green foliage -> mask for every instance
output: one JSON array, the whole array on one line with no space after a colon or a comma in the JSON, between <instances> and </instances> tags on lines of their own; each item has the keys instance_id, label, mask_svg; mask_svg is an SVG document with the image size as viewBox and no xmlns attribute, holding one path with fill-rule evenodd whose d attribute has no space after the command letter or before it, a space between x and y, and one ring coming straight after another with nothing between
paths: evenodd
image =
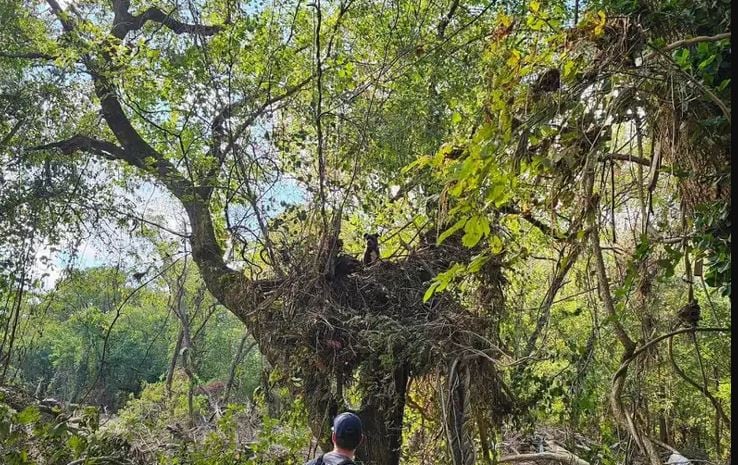
<instances>
[{"instance_id":1,"label":"green foliage","mask_svg":"<svg viewBox=\"0 0 738 465\"><path fill-rule=\"evenodd\" d=\"M218 465L241 464L247 465L266 464L298 464L303 462L306 448L310 445L311 437L306 421L306 415L302 401L297 401L284 411L279 418L272 418L263 412L266 408L258 403L248 407L237 404L229 404L213 423L205 425L196 438L174 434L174 440L178 447L167 450L155 450L157 463L169 464ZM111 433L120 435L132 442L155 443L170 435L169 430L180 430L189 421L187 403L187 378L181 373L174 378L171 398L167 394L164 383L147 384L139 397L131 400L118 416L107 428ZM203 396L197 396L198 410L205 413L206 404ZM252 430L244 425L258 421L259 427L257 431ZM258 420L254 417L257 411L259 416Z\"/></svg>"},{"instance_id":2,"label":"green foliage","mask_svg":"<svg viewBox=\"0 0 738 465\"><path fill-rule=\"evenodd\" d=\"M92 462L99 457L104 457L110 461L127 459L129 445L118 437L100 430L99 411L94 407L86 407L77 412L75 416L61 415L57 413L41 412L37 406L31 405L19 411L14 410L4 399L0 399L0 459L2 463L10 465L33 464L63 464L76 460L87 459Z\"/></svg>"},{"instance_id":3,"label":"green foliage","mask_svg":"<svg viewBox=\"0 0 738 465\"><path fill-rule=\"evenodd\" d=\"M44 393L74 402L84 398L106 405L109 409L117 409L129 394L139 392L141 381L155 381L167 368L168 339L172 337L172 329L162 308L166 302L162 295L143 290L126 299L134 290L125 284L125 276L113 269L98 268L76 273L61 284L57 290L35 304L29 304L27 310L36 324L23 358L18 365L23 381L33 388L41 384Z\"/></svg>"},{"instance_id":4,"label":"green foliage","mask_svg":"<svg viewBox=\"0 0 738 465\"><path fill-rule=\"evenodd\" d=\"M693 294L702 309L701 325L730 326L730 178L730 40L710 37L730 31L728 0L706 0L470 3L442 2L279 2L241 5L215 0L184 7L168 1L154 2L173 20L218 26L213 33L191 33L151 19L121 39L114 37L110 1L63 2L61 13L17 0L0 3L0 167L0 315L2 376L44 396L105 405L118 416L104 429L135 442L146 436L177 447L153 452L160 464L301 463L311 437L303 398L277 418L269 418L255 391L262 366L255 349L236 368L232 403L210 422L212 398L190 390L227 379L246 322L256 312L290 311L289 301L252 309L246 295L224 300L234 314L221 307L205 288L222 297L221 258L257 285L310 274L321 266L317 247L335 213L345 253L361 257L364 232L380 232L382 257L389 265L441 245L465 247L470 253L444 259L444 270L424 281L423 302L436 311L442 291L461 309L442 322L406 327L378 312L359 316L371 332L368 350L382 369L395 368L415 356L408 334L465 336L430 355L442 380L447 359L479 356L492 363L517 402L512 428L544 425L587 433L599 443L578 454L592 463L620 463L632 459L624 425L615 423L607 400L625 348L623 333L639 347L682 324L674 315ZM633 361L621 395L646 435L664 434L670 444L710 441L704 448L718 458L730 437L718 431L714 406L673 370L662 342ZM0 403L0 434L7 463L32 463L36 458L23 441L36 436L40 455L61 463L106 452L95 411L82 412L80 425L49 419L33 408L16 411ZM674 338L675 364L730 407L729 341L722 335ZM428 452L429 462L448 461L449 445L423 431L443 427L433 380L417 378L416 392L426 397L407 410L405 460L420 464L411 447ZM41 264L74 264L78 249L93 237L122 252L119 264L66 272L51 290L42 287ZM186 207L189 224L178 228L182 211L164 212L140 199L162 187ZM77 135L95 138L104 147L37 147ZM315 324L343 328L340 308L332 315L316 314ZM347 397L355 404L371 400L372 392L349 384ZM211 231L216 240L193 254L204 277L195 272L188 257ZM108 98L121 106L123 125L99 105ZM163 273L145 285L128 276L145 269ZM190 346L173 353L182 326L188 328ZM507 418L495 418L490 437L499 442ZM314 355L317 345L306 337L294 350ZM178 367L170 393L164 380L173 360ZM155 3L134 1L130 14L139 14ZM139 240L153 242L154 258L138 248ZM379 280L382 263L361 278ZM214 225L203 233L195 211ZM471 431L481 448L481 421ZM259 342L271 341L266 327ZM252 420L259 430L243 431Z\"/></svg>"},{"instance_id":5,"label":"green foliage","mask_svg":"<svg viewBox=\"0 0 738 465\"><path fill-rule=\"evenodd\" d=\"M695 260L705 259L706 269L704 273L704 279L709 286L719 288L724 297L731 295L731 263L730 236L731 223L729 213L729 206L721 202L703 205L694 218L694 228L697 234L694 241L695 253Z\"/></svg>"}]
</instances>

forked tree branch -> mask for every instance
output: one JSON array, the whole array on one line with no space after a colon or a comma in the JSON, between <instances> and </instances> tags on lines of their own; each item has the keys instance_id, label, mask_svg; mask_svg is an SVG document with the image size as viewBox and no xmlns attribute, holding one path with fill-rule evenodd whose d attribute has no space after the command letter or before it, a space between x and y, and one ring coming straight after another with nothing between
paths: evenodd
<instances>
[{"instance_id":1,"label":"forked tree branch","mask_svg":"<svg viewBox=\"0 0 738 465\"><path fill-rule=\"evenodd\" d=\"M172 17L173 12L167 13L156 7L150 7L140 14L134 15L129 12L130 0L113 0L113 7L115 15L111 32L113 36L121 39L125 38L128 33L142 29L147 22L152 22L160 24L166 27L176 34L196 34L206 36L211 36L221 31L223 27L219 25L207 25L186 23L178 20Z\"/></svg>"}]
</instances>

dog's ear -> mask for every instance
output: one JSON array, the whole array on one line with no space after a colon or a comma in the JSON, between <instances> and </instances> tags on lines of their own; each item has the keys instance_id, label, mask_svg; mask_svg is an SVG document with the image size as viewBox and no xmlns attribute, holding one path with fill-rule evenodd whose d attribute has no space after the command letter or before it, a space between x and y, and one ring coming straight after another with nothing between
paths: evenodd
<instances>
[{"instance_id":1,"label":"dog's ear","mask_svg":"<svg viewBox=\"0 0 738 465\"><path fill-rule=\"evenodd\" d=\"M368 239L369 238L369 234L365 233L364 232L363 237L364 239Z\"/></svg>"}]
</instances>

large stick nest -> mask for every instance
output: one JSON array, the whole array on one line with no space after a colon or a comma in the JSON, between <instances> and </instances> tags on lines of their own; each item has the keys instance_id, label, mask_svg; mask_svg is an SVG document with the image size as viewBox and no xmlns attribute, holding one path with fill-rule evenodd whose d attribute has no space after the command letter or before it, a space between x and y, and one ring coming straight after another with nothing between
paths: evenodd
<instances>
[{"instance_id":1,"label":"large stick nest","mask_svg":"<svg viewBox=\"0 0 738 465\"><path fill-rule=\"evenodd\" d=\"M258 312L262 347L295 348L275 354L290 366L336 373L350 373L365 360L372 359L390 368L400 361L415 375L425 373L451 352L467 344L479 344L480 338L468 337L464 329L482 333L489 323L462 305L449 293L438 294L424 304L423 296L432 278L455 262L467 259L471 252L457 244L421 248L398 261L380 261L368 266L357 265L356 271L346 274L337 273L331 278L327 277L319 263L315 270L293 274L283 282L278 291L279 295L269 309ZM347 256L339 255L335 260L345 260Z\"/></svg>"}]
</instances>

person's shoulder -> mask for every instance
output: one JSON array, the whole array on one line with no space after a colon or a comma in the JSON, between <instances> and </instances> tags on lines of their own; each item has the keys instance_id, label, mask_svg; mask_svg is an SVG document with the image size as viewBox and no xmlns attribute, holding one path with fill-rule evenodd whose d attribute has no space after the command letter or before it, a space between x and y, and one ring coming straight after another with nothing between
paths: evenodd
<instances>
[{"instance_id":1,"label":"person's shoulder","mask_svg":"<svg viewBox=\"0 0 738 465\"><path fill-rule=\"evenodd\" d=\"M348 458L344 458L340 463L339 461L339 465L358 465L352 459Z\"/></svg>"},{"instance_id":2,"label":"person's shoulder","mask_svg":"<svg viewBox=\"0 0 738 465\"><path fill-rule=\"evenodd\" d=\"M323 460L326 465L355 465L355 462L349 458L333 451L327 453L323 456Z\"/></svg>"}]
</instances>

